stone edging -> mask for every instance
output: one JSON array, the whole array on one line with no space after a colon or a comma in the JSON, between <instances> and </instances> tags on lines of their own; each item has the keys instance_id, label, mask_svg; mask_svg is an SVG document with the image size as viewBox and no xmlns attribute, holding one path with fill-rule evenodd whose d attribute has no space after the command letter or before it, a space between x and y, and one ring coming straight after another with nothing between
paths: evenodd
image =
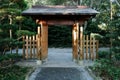
<instances>
[{"instance_id":1,"label":"stone edging","mask_svg":"<svg viewBox=\"0 0 120 80\"><path fill-rule=\"evenodd\" d=\"M30 75L36 70L36 67L34 67L31 69L30 70L26 75L25 80L29 80Z\"/></svg>"},{"instance_id":2,"label":"stone edging","mask_svg":"<svg viewBox=\"0 0 120 80\"><path fill-rule=\"evenodd\" d=\"M86 67L86 69L90 75L95 79L93 80L103 80L98 76L99 77L95 76L95 74L93 74L92 70L90 68Z\"/></svg>"}]
</instances>

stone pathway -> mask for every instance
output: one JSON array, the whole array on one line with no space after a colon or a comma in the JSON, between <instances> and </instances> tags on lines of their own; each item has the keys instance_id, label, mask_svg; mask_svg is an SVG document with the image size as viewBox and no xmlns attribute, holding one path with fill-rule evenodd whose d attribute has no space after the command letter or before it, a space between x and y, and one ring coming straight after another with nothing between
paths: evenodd
<instances>
[{"instance_id":1,"label":"stone pathway","mask_svg":"<svg viewBox=\"0 0 120 80\"><path fill-rule=\"evenodd\" d=\"M65 68L61 67L63 68L59 67L41 67L43 68L40 67L38 68L31 74L27 80L94 80L92 76L91 78L91 76L87 71L85 68L79 67L80 68L72 67L74 68L70 67L69 68Z\"/></svg>"},{"instance_id":2,"label":"stone pathway","mask_svg":"<svg viewBox=\"0 0 120 80\"><path fill-rule=\"evenodd\" d=\"M24 60L20 62L16 63L17 65L24 66L34 67L36 68L32 73L32 74L27 77L29 78L25 80L94 80L85 68L85 67L93 65L93 62L91 61L84 61L86 60L78 62L79 64L79 65L72 60L72 48L49 48L48 51L48 59L41 65L38 64L38 60ZM98 50L103 51L107 51L110 49L106 48L101 48ZM22 49L21 50L20 48L19 53L22 53ZM15 53L15 50L13 50L13 53Z\"/></svg>"},{"instance_id":3,"label":"stone pathway","mask_svg":"<svg viewBox=\"0 0 120 80\"><path fill-rule=\"evenodd\" d=\"M45 62L41 65L37 67L37 68L31 75L28 80L94 80L85 69L85 64L83 64L79 65L72 60L72 49L68 48L67 49L65 48L66 49L60 48L62 49L58 48L57 49L55 48L50 48L48 52L49 52L48 54L48 58L46 62ZM86 64L88 64L87 62Z\"/></svg>"}]
</instances>

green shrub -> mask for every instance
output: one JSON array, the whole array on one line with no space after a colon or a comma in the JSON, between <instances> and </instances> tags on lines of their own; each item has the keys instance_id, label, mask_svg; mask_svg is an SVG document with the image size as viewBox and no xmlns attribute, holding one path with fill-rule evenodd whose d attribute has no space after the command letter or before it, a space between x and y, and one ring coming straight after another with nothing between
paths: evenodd
<instances>
[{"instance_id":1,"label":"green shrub","mask_svg":"<svg viewBox=\"0 0 120 80\"><path fill-rule=\"evenodd\" d=\"M120 60L120 47L115 47L112 49L113 55L114 56L116 60Z\"/></svg>"},{"instance_id":2,"label":"green shrub","mask_svg":"<svg viewBox=\"0 0 120 80\"><path fill-rule=\"evenodd\" d=\"M26 67L22 68L18 66L14 65L13 66L4 68L0 68L0 80L25 80L25 76L26 74L29 70L30 69Z\"/></svg>"},{"instance_id":3,"label":"green shrub","mask_svg":"<svg viewBox=\"0 0 120 80\"><path fill-rule=\"evenodd\" d=\"M48 37L48 41L49 47L71 47L72 45L71 46L72 42L72 28L70 25L69 27L63 26L52 26L48 27L49 29L48 30L49 34Z\"/></svg>"},{"instance_id":4,"label":"green shrub","mask_svg":"<svg viewBox=\"0 0 120 80\"><path fill-rule=\"evenodd\" d=\"M15 54L8 54L0 56L0 62L4 60L15 59L21 58L22 56Z\"/></svg>"},{"instance_id":5,"label":"green shrub","mask_svg":"<svg viewBox=\"0 0 120 80\"><path fill-rule=\"evenodd\" d=\"M100 51L98 52L99 58L109 58L110 53L106 51Z\"/></svg>"},{"instance_id":6,"label":"green shrub","mask_svg":"<svg viewBox=\"0 0 120 80\"><path fill-rule=\"evenodd\" d=\"M96 63L92 68L93 71L96 72L97 76L100 76L106 78L103 80L120 80L120 74L119 76L120 72L120 68L119 67L114 65L114 61L107 59L99 59L101 60L97 60Z\"/></svg>"},{"instance_id":7,"label":"green shrub","mask_svg":"<svg viewBox=\"0 0 120 80\"><path fill-rule=\"evenodd\" d=\"M17 36L19 37L25 35L32 36L30 35L35 35L35 33L27 30L18 30L16 33Z\"/></svg>"}]
</instances>

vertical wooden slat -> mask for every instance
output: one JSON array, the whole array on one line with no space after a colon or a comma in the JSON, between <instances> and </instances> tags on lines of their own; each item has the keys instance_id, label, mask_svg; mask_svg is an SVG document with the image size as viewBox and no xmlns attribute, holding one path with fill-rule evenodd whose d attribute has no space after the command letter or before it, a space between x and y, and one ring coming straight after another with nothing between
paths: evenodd
<instances>
[{"instance_id":1,"label":"vertical wooden slat","mask_svg":"<svg viewBox=\"0 0 120 80\"><path fill-rule=\"evenodd\" d=\"M77 59L79 59L79 54L78 56L79 51L78 53L79 49L78 51L79 47L79 23L76 23L76 43L77 55Z\"/></svg>"},{"instance_id":2,"label":"vertical wooden slat","mask_svg":"<svg viewBox=\"0 0 120 80\"><path fill-rule=\"evenodd\" d=\"M86 59L88 59L88 43L89 39L88 41L88 35L86 35Z\"/></svg>"},{"instance_id":3,"label":"vertical wooden slat","mask_svg":"<svg viewBox=\"0 0 120 80\"><path fill-rule=\"evenodd\" d=\"M91 36L91 58L93 61L93 53L94 55L93 51L94 47L93 49L93 38Z\"/></svg>"},{"instance_id":4,"label":"vertical wooden slat","mask_svg":"<svg viewBox=\"0 0 120 80\"><path fill-rule=\"evenodd\" d=\"M80 60L83 60L83 55L84 57L83 52L83 27L80 27Z\"/></svg>"},{"instance_id":5,"label":"vertical wooden slat","mask_svg":"<svg viewBox=\"0 0 120 80\"><path fill-rule=\"evenodd\" d=\"M32 39L30 35L29 39L30 47L30 58L32 58Z\"/></svg>"},{"instance_id":6,"label":"vertical wooden slat","mask_svg":"<svg viewBox=\"0 0 120 80\"><path fill-rule=\"evenodd\" d=\"M92 53L92 39L90 35L90 44L89 42L90 48L89 46L90 50L89 58L92 59L91 57Z\"/></svg>"},{"instance_id":7,"label":"vertical wooden slat","mask_svg":"<svg viewBox=\"0 0 120 80\"><path fill-rule=\"evenodd\" d=\"M82 54L83 52L83 58L85 59L84 51L85 49L85 36L83 34L83 42L82 43L83 47L82 45L83 50Z\"/></svg>"},{"instance_id":8,"label":"vertical wooden slat","mask_svg":"<svg viewBox=\"0 0 120 80\"><path fill-rule=\"evenodd\" d=\"M96 58L95 55L96 57L95 52L95 38L93 38L93 60Z\"/></svg>"},{"instance_id":9,"label":"vertical wooden slat","mask_svg":"<svg viewBox=\"0 0 120 80\"><path fill-rule=\"evenodd\" d=\"M29 55L28 54L28 47L29 49L28 44L28 36L26 36L26 58L27 60Z\"/></svg>"},{"instance_id":10,"label":"vertical wooden slat","mask_svg":"<svg viewBox=\"0 0 120 80\"><path fill-rule=\"evenodd\" d=\"M42 60L41 59L41 29L42 28L38 27L38 37L37 35L38 38L37 43L38 41L37 45L38 43L38 56L37 54L38 59Z\"/></svg>"},{"instance_id":11,"label":"vertical wooden slat","mask_svg":"<svg viewBox=\"0 0 120 80\"><path fill-rule=\"evenodd\" d=\"M99 41L97 39L96 46L96 59L98 59L98 51Z\"/></svg>"},{"instance_id":12,"label":"vertical wooden slat","mask_svg":"<svg viewBox=\"0 0 120 80\"><path fill-rule=\"evenodd\" d=\"M23 59L25 59L25 36L23 36L23 43L24 41L23 48Z\"/></svg>"},{"instance_id":13,"label":"vertical wooden slat","mask_svg":"<svg viewBox=\"0 0 120 80\"><path fill-rule=\"evenodd\" d=\"M81 27L82 31L81 29L82 35L82 57L84 60L84 38L83 31L83 27Z\"/></svg>"},{"instance_id":14,"label":"vertical wooden slat","mask_svg":"<svg viewBox=\"0 0 120 80\"><path fill-rule=\"evenodd\" d=\"M35 36L34 35L32 36L33 42L33 58L35 58Z\"/></svg>"},{"instance_id":15,"label":"vertical wooden slat","mask_svg":"<svg viewBox=\"0 0 120 80\"><path fill-rule=\"evenodd\" d=\"M38 40L38 33L36 36L36 58L38 58L39 51L38 47L39 41L38 43L39 38Z\"/></svg>"}]
</instances>

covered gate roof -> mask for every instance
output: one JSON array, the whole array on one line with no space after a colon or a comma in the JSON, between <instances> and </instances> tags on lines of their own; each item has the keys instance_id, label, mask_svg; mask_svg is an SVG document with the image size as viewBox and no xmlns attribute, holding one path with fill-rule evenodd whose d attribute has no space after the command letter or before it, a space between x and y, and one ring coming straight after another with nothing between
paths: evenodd
<instances>
[{"instance_id":1,"label":"covered gate roof","mask_svg":"<svg viewBox=\"0 0 120 80\"><path fill-rule=\"evenodd\" d=\"M97 11L86 6L33 6L33 7L22 12L22 15L26 16L30 16L34 18L35 19L39 19L44 20L48 22L48 24L61 24L70 25L74 23L76 21L81 22L81 21L85 22L84 21L89 19L91 16L95 16L95 15L100 12L97 12Z\"/></svg>"}]
</instances>

